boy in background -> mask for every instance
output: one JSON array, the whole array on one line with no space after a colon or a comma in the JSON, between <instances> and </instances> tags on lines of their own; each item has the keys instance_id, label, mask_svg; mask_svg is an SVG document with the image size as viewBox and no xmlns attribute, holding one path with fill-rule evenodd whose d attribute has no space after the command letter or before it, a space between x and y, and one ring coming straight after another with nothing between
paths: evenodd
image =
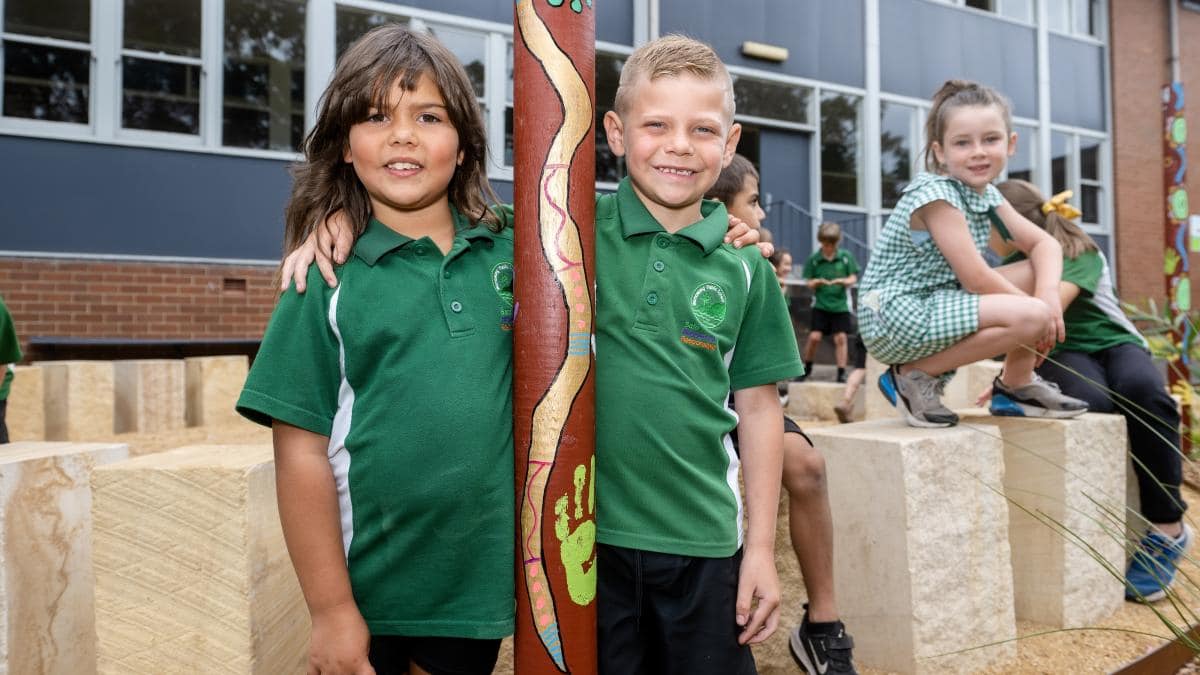
<instances>
[{"instance_id":1,"label":"boy in background","mask_svg":"<svg viewBox=\"0 0 1200 675\"><path fill-rule=\"evenodd\" d=\"M813 253L806 262L802 274L814 294L810 332L804 348L804 361L806 373L811 373L814 353L824 335L831 334L835 343L838 383L846 382L846 368L848 357L847 334L852 328L852 324L847 289L856 283L859 270L857 262L851 253L839 247L842 236L840 227L837 223L825 222L818 229L819 250Z\"/></svg>"}]
</instances>

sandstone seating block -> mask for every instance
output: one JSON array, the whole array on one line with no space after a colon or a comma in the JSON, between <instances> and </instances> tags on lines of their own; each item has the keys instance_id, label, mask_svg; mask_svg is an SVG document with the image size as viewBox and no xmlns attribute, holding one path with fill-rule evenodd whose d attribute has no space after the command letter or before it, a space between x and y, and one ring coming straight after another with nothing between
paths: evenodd
<instances>
[{"instance_id":1,"label":"sandstone seating block","mask_svg":"<svg viewBox=\"0 0 1200 675\"><path fill-rule=\"evenodd\" d=\"M15 366L14 377L7 402L6 423L11 441L43 441L46 437L45 410L45 390L43 369L38 366Z\"/></svg>"},{"instance_id":2,"label":"sandstone seating block","mask_svg":"<svg viewBox=\"0 0 1200 675\"><path fill-rule=\"evenodd\" d=\"M186 359L186 386L187 390L186 421L188 426L220 425L243 421L234 408L248 373L248 359L245 355L192 357Z\"/></svg>"},{"instance_id":3,"label":"sandstone seating block","mask_svg":"<svg viewBox=\"0 0 1200 675\"><path fill-rule=\"evenodd\" d=\"M834 409L842 400L845 385L841 383L813 381L788 383L788 395L787 414L797 419L812 419L832 421L838 421ZM856 421L864 418L864 399L863 388L860 387L854 399L852 416Z\"/></svg>"},{"instance_id":4,"label":"sandstone seating block","mask_svg":"<svg viewBox=\"0 0 1200 675\"><path fill-rule=\"evenodd\" d=\"M1126 477L1126 446L1125 419L1118 415L1090 414L1067 420L988 416L985 409L961 410L961 426L998 428L1004 447L1004 490L1009 502L1009 530L1013 569L1016 618L1062 628L1087 627L1112 614L1124 604L1123 584L1074 540L1078 537L1118 570L1124 569L1124 543L1109 532L1120 531L1124 520ZM1070 534L1063 533L1050 523L1060 523Z\"/></svg>"},{"instance_id":5,"label":"sandstone seating block","mask_svg":"<svg viewBox=\"0 0 1200 675\"><path fill-rule=\"evenodd\" d=\"M308 614L285 547L277 509L272 450L269 445L252 446L194 446L138 457L96 471L94 489L97 660L99 673L209 673L267 674L304 672L307 656Z\"/></svg>"},{"instance_id":6,"label":"sandstone seating block","mask_svg":"<svg viewBox=\"0 0 1200 675\"><path fill-rule=\"evenodd\" d=\"M0 673L60 673L87 674L96 672L92 547L91 478L95 467L123 460L129 455L127 445L106 443L85 444L34 442L18 442L3 446L0 452L0 645Z\"/></svg>"},{"instance_id":7,"label":"sandstone seating block","mask_svg":"<svg viewBox=\"0 0 1200 675\"><path fill-rule=\"evenodd\" d=\"M866 367L866 377L863 383L864 397L864 412L866 420L885 419L898 419L898 413L878 389L878 380L888 366L868 355Z\"/></svg>"},{"instance_id":8,"label":"sandstone seating block","mask_svg":"<svg viewBox=\"0 0 1200 675\"><path fill-rule=\"evenodd\" d=\"M135 431L154 432L181 429L185 424L185 375L184 362L180 360L158 359L142 360L123 360L113 362L115 391L114 430L118 433Z\"/></svg>"},{"instance_id":9,"label":"sandstone seating block","mask_svg":"<svg viewBox=\"0 0 1200 675\"><path fill-rule=\"evenodd\" d=\"M114 369L111 361L46 361L35 363L43 369L44 383L46 440L81 441L112 435L114 429Z\"/></svg>"},{"instance_id":10,"label":"sandstone seating block","mask_svg":"<svg viewBox=\"0 0 1200 675\"><path fill-rule=\"evenodd\" d=\"M901 673L963 673L1003 663L1016 657L1016 644L1009 642L962 653L965 648L1012 640L1016 635L1008 529L1008 505L1002 494L1003 450L997 427L921 429L906 426L897 418L810 429L809 433L825 457L834 533L836 588L840 614L855 636L855 658L860 664Z\"/></svg>"}]
</instances>

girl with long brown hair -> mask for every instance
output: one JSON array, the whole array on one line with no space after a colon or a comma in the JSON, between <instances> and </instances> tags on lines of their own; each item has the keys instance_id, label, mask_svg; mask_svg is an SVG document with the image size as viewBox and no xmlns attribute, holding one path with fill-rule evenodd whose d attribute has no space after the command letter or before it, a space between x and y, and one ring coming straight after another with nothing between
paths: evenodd
<instances>
[{"instance_id":1,"label":"girl with long brown hair","mask_svg":"<svg viewBox=\"0 0 1200 675\"><path fill-rule=\"evenodd\" d=\"M1064 250L1063 273L1059 288L1067 339L1057 345L1037 371L1048 381L1056 383L1067 395L1087 401L1090 411L1124 414L1140 494L1141 514L1150 526L1126 572L1126 597L1131 600L1152 601L1162 598L1175 575L1178 560L1190 539L1190 530L1182 520L1186 506L1179 492L1182 475L1178 410L1147 350L1147 342L1123 313L1114 291L1107 258L1087 233L1073 220L1082 214L1067 203L1069 192L1047 199L1032 183L1011 179L997 186L1013 208L1054 237ZM1006 255L1012 251L993 239L995 250Z\"/></svg>"}]
</instances>

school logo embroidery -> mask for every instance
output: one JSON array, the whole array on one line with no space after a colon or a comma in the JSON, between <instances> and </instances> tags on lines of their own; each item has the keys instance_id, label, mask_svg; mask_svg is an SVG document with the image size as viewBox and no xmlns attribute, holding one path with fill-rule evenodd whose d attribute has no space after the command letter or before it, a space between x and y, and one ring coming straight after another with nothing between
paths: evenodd
<instances>
[{"instance_id":1,"label":"school logo embroidery","mask_svg":"<svg viewBox=\"0 0 1200 675\"><path fill-rule=\"evenodd\" d=\"M693 292L690 305L692 313L701 326L711 331L721 325L725 319L727 310L727 300L725 292L721 286L713 282L707 282L702 284Z\"/></svg>"},{"instance_id":2,"label":"school logo embroidery","mask_svg":"<svg viewBox=\"0 0 1200 675\"><path fill-rule=\"evenodd\" d=\"M492 269L492 283L501 301L500 314L501 314L500 323L502 330L509 331L513 328L514 310L513 281L514 275L512 262L501 262Z\"/></svg>"}]
</instances>

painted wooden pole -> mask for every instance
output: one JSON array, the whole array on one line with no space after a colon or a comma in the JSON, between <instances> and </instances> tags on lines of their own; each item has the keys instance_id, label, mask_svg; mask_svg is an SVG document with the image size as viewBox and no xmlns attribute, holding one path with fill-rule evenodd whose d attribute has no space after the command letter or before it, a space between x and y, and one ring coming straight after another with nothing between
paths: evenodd
<instances>
[{"instance_id":1,"label":"painted wooden pole","mask_svg":"<svg viewBox=\"0 0 1200 675\"><path fill-rule=\"evenodd\" d=\"M514 194L516 250L514 360L514 395L517 517L517 621L514 671L522 675L589 674L596 673L594 426L594 380L591 349L594 317L594 108L595 20L590 0L516 0L514 40Z\"/></svg>"},{"instance_id":2,"label":"painted wooden pole","mask_svg":"<svg viewBox=\"0 0 1200 675\"><path fill-rule=\"evenodd\" d=\"M1181 346L1179 360L1168 365L1168 380L1172 387L1179 381L1188 382L1190 378L1190 347L1194 338L1194 330L1189 319L1191 296L1189 273L1189 203L1186 185L1186 121L1184 115L1184 92L1182 82L1176 81L1163 88L1162 103L1164 122L1164 174L1166 219L1164 272L1169 314L1176 326L1171 335L1172 340ZM1181 437L1182 445L1181 450L1186 453L1191 450L1190 411L1185 404L1182 417L1185 431Z\"/></svg>"}]
</instances>

